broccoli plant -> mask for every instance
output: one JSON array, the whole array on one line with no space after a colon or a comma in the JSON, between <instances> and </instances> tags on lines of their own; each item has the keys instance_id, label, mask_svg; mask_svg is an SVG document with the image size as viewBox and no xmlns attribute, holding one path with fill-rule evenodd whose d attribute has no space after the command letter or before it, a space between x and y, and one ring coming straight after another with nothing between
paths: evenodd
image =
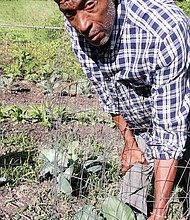
<instances>
[{"instance_id":1,"label":"broccoli plant","mask_svg":"<svg viewBox=\"0 0 190 220\"><path fill-rule=\"evenodd\" d=\"M99 172L102 168L101 161L99 157L93 158L88 158L85 160L84 156L79 152L78 151L79 145L79 141L75 141L65 144L67 146L60 146L60 143L54 143L54 144L53 148L42 149L39 155L39 160L43 161L42 162L40 168L40 177L44 177L48 174L49 174L53 175L56 179L57 185L57 190L66 194L70 194L72 193L74 189L73 190L72 182L76 182L76 177L80 176L81 180L84 177L80 175L95 173ZM61 150L64 149L66 150Z\"/></svg>"}]
</instances>

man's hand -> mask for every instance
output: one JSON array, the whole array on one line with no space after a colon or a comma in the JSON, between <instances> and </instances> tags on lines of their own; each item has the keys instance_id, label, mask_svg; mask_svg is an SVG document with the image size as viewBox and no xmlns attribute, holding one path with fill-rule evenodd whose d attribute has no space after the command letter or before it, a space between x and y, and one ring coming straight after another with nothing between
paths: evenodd
<instances>
[{"instance_id":1,"label":"man's hand","mask_svg":"<svg viewBox=\"0 0 190 220\"><path fill-rule=\"evenodd\" d=\"M128 144L126 143L124 148L120 155L121 165L122 176L123 175L125 175L128 170L136 163L138 163L148 165L148 163L144 156L143 152L140 150L138 146L136 146L136 141L134 141L133 146L125 146Z\"/></svg>"},{"instance_id":2,"label":"man's hand","mask_svg":"<svg viewBox=\"0 0 190 220\"><path fill-rule=\"evenodd\" d=\"M123 150L120 155L120 158L122 166L122 174L125 175L125 174L135 163L139 163L143 164L148 165L148 163L145 158L143 153L138 146L134 137L133 134L132 129L131 131L127 123L121 115L116 115L112 114L113 121L114 121L116 125L119 129L124 139L125 143L124 149Z\"/></svg>"}]
</instances>

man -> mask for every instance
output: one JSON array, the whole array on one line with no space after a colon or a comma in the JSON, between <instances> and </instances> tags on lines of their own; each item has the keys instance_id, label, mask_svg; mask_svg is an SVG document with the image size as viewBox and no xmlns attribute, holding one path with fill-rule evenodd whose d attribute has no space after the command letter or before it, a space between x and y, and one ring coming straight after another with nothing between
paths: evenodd
<instances>
[{"instance_id":1,"label":"man","mask_svg":"<svg viewBox=\"0 0 190 220\"><path fill-rule=\"evenodd\" d=\"M190 21L172 0L56 0L65 18L65 23L77 57L85 73L98 93L101 107L107 112L111 114L125 141L125 145L121 157L124 179L119 196L123 201L131 206L135 211L147 214L146 205L146 194L151 172L154 168L155 184L155 198L153 210L147 220L153 220L167 219L168 203L177 170L178 163L182 158L187 146L188 117L190 106L189 68L190 64Z\"/></svg>"}]
</instances>

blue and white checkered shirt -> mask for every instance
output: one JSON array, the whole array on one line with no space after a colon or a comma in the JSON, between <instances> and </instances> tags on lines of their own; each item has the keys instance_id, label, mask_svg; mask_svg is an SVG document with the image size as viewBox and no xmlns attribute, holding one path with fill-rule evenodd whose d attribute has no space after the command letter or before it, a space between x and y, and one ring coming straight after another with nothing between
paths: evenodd
<instances>
[{"instance_id":1,"label":"blue and white checkered shirt","mask_svg":"<svg viewBox=\"0 0 190 220\"><path fill-rule=\"evenodd\" d=\"M141 135L145 138L148 145L146 155L149 159L155 158L166 159L178 159L182 158L183 153L187 137L188 117L190 106L190 86L189 77L190 71L188 71L190 63L190 20L176 5L172 0L118 0L117 11L117 15L113 32L111 37L106 45L99 47L95 47L91 45L71 27L65 18L65 22L74 50L83 70L91 82L98 93L101 107L107 112L122 115L131 128L141 131Z\"/></svg>"}]
</instances>

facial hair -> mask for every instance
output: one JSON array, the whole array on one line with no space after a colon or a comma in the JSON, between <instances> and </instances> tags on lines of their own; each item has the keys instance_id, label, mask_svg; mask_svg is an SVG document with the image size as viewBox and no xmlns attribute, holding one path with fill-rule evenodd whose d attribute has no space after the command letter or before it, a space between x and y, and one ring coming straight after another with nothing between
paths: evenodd
<instances>
[{"instance_id":1,"label":"facial hair","mask_svg":"<svg viewBox=\"0 0 190 220\"><path fill-rule=\"evenodd\" d=\"M106 29L105 36L102 40L101 39L100 46L106 44L109 39L111 35L113 30L114 24L116 13L115 5L113 1L114 0L110 0L109 2L107 16L111 18L105 25L105 31Z\"/></svg>"},{"instance_id":2,"label":"facial hair","mask_svg":"<svg viewBox=\"0 0 190 220\"><path fill-rule=\"evenodd\" d=\"M104 32L104 37L98 42L89 41L89 43L95 46L102 46L106 44L110 38L111 35L113 30L115 20L116 12L115 4L114 4L113 0L109 0L108 5L108 7L107 12L105 16L108 18L110 18L104 25L104 29L103 29L100 31ZM93 29L95 30L91 30L91 33L90 31L89 35L93 35L94 33L98 33L100 30L98 29Z\"/></svg>"}]
</instances>

